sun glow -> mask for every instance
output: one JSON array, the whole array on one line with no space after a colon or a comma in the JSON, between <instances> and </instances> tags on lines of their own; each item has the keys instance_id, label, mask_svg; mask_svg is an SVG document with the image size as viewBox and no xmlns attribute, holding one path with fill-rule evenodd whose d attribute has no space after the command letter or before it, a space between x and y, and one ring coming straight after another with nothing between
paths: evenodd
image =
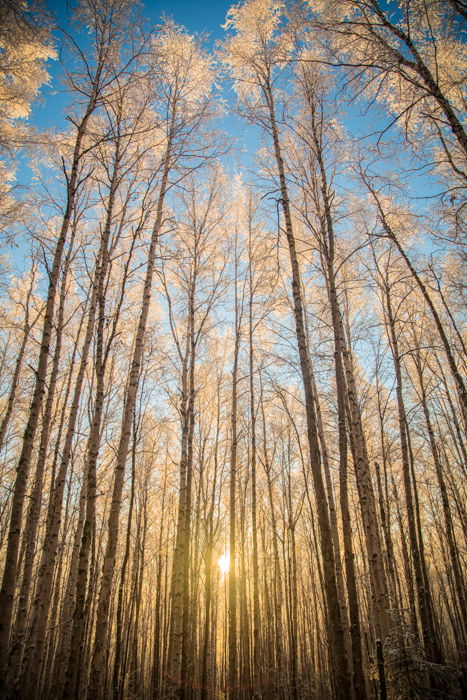
<instances>
[{"instance_id":1,"label":"sun glow","mask_svg":"<svg viewBox=\"0 0 467 700\"><path fill-rule=\"evenodd\" d=\"M228 573L229 569L230 559L229 555L224 553L225 554L222 554L218 560L218 565L221 572L224 576Z\"/></svg>"}]
</instances>

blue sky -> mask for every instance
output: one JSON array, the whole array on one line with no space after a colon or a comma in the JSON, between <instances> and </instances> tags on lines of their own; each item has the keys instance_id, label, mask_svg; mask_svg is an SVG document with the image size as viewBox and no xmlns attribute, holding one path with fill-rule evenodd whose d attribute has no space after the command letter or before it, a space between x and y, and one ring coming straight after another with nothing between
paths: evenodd
<instances>
[{"instance_id":1,"label":"blue sky","mask_svg":"<svg viewBox=\"0 0 467 700\"><path fill-rule=\"evenodd\" d=\"M162 14L172 16L177 23L183 25L188 29L194 32L208 32L214 40L222 36L220 25L224 23L228 9L233 3L228 0L201 0L197 2L190 0L179 0L172 2L153 0L149 0L143 4L143 15L156 24ZM62 0L46 0L46 4L59 19L65 18L67 3ZM72 7L75 3L69 3Z\"/></svg>"},{"instance_id":2,"label":"blue sky","mask_svg":"<svg viewBox=\"0 0 467 700\"><path fill-rule=\"evenodd\" d=\"M220 27L224 23L229 8L232 4L231 0L202 0L198 2L191 0L178 0L172 3L165 0L147 0L142 6L142 13L149 25L158 23L162 15L172 16L177 24L183 25L190 32L205 33L209 35L208 45L214 46L216 42L224 37L224 30ZM42 99L34 104L30 122L40 130L67 128L68 123L65 119L71 95L64 93L58 78L62 72L59 61L49 61L48 68L52 78L49 85L43 86L41 90ZM237 167L251 168L253 158L258 145L258 130L236 116L233 109L222 121L219 126L233 137L235 144L228 167ZM365 116L361 114L362 104L356 104L346 108L345 125L354 136L371 133L376 125L383 126L389 118L380 116L374 108L370 114ZM58 23L66 27L70 7L74 6L75 2L68 3L63 0L45 0L48 7L56 15ZM28 180L27 167L18 171L19 179L24 183ZM224 98L233 103L232 94L225 85ZM391 131L391 138L397 137L397 127ZM421 177L423 190L426 186L425 179Z\"/></svg>"},{"instance_id":3,"label":"blue sky","mask_svg":"<svg viewBox=\"0 0 467 700\"><path fill-rule=\"evenodd\" d=\"M142 13L149 25L156 24L164 14L173 17L176 23L195 33L205 33L209 36L208 43L213 45L224 36L221 26L225 21L227 12L232 3L228 0L201 0L201 2L194 2L190 0L177 0L177 2L169 2L162 0L149 0L142 5ZM47 100L47 105L43 101L34 107L33 119L40 128L47 127L48 123L52 120L51 126L56 126L58 119L62 116L65 105L65 101L57 96L53 99L54 93L59 87L54 79L60 74L60 67L57 61L48 61L48 69L52 78L50 86L42 86L41 93ZM69 2L62 0L45 0L46 5L55 16L60 26L67 27L70 9L75 6L76 2Z\"/></svg>"},{"instance_id":4,"label":"blue sky","mask_svg":"<svg viewBox=\"0 0 467 700\"><path fill-rule=\"evenodd\" d=\"M217 42L223 39L225 34L221 26L225 21L228 10L234 3L229 0L203 0L196 2L189 0L178 0L172 3L165 0L149 0L141 4L142 14L149 26L157 24L163 15L172 17L176 23L184 27L190 32L207 35L207 46L214 48ZM65 119L72 96L64 91L60 83L62 71L59 61L50 60L47 65L51 78L49 85L43 85L40 90L41 98L32 105L31 124L40 130L67 129L68 123ZM255 152L258 146L257 130L232 112L226 115L218 126L232 137L235 142L232 154L234 158L230 161L230 165L250 167ZM60 26L67 27L71 10L77 2L67 2L63 0L45 0L47 6L55 16ZM28 179L27 168L27 161L23 161L23 165L18 172L23 182ZM233 102L233 95L228 87L224 85L223 98ZM57 47L59 44L59 37L57 33Z\"/></svg>"},{"instance_id":5,"label":"blue sky","mask_svg":"<svg viewBox=\"0 0 467 700\"><path fill-rule=\"evenodd\" d=\"M164 13L172 16L177 23L185 26L190 30L196 32L209 32L213 39L219 38L223 35L220 27L224 22L228 10L232 3L228 0L201 0L197 2L190 0L177 0L177 2L171 2L149 1L144 4L145 15L155 21Z\"/></svg>"}]
</instances>

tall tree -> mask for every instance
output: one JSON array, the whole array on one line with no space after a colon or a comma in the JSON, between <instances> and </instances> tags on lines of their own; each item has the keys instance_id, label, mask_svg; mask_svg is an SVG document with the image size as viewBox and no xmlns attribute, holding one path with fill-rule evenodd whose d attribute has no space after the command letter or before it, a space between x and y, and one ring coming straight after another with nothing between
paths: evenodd
<instances>
[{"instance_id":1,"label":"tall tree","mask_svg":"<svg viewBox=\"0 0 467 700\"><path fill-rule=\"evenodd\" d=\"M290 257L294 316L305 399L310 460L316 496L327 601L329 625L328 633L336 656L334 665L337 697L348 697L349 677L342 624L338 602L334 554L328 507L322 472L309 352L305 331L300 269L293 227L289 194L276 113L275 75L287 59L288 38L280 32L280 5L259 0L253 0L230 10L228 24L236 33L225 45L225 59L230 68L238 86L239 95L246 107L248 117L267 128L272 137L279 184L280 200L285 222L285 231Z\"/></svg>"},{"instance_id":2,"label":"tall tree","mask_svg":"<svg viewBox=\"0 0 467 700\"><path fill-rule=\"evenodd\" d=\"M105 89L109 88L115 77L113 54L114 45L121 33L123 24L130 9L122 0L103 0L102 4L89 5L84 0L79 9L80 19L88 24L95 32L95 41L86 61L86 74L78 88L85 101L75 125L74 143L69 163L63 165L66 184L66 204L48 275L49 281L40 348L37 365L35 386L24 436L22 450L18 462L13 497L7 552L0 594L1 621L0 626L0 673L3 673L7 654L12 615L14 590L17 576L17 560L22 521L23 506L30 465L44 392L57 288L63 253L67 240L78 191L82 183L80 173L83 155L86 149L83 143L87 132L89 120L97 107Z\"/></svg>"}]
</instances>

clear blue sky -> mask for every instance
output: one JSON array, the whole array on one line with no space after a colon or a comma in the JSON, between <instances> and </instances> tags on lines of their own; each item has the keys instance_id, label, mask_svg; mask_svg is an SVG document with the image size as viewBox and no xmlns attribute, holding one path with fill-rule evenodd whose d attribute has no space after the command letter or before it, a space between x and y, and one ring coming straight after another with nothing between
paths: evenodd
<instances>
[{"instance_id":1,"label":"clear blue sky","mask_svg":"<svg viewBox=\"0 0 467 700\"><path fill-rule=\"evenodd\" d=\"M225 21L228 10L234 3L230 0L179 0L175 2L166 0L147 0L141 7L143 17L147 20L149 25L158 23L163 15L172 17L176 23L186 28L189 32L207 35L207 44L213 46L226 35L221 27ZM71 96L63 92L60 82L62 71L58 61L49 61L47 67L51 77L49 85L42 85L41 92L42 99L33 104L30 122L40 130L67 128L68 124L65 119ZM226 131L236 140L237 146L234 150L237 155L233 154L237 167L242 164L250 168L252 157L258 145L257 130L233 113L225 116L219 127ZM68 2L64 0L44 0L47 6L55 16L59 25L66 28L72 8L76 5L76 1ZM233 96L228 87L223 97L229 101ZM25 170L21 169L22 181L28 177Z\"/></svg>"},{"instance_id":2,"label":"clear blue sky","mask_svg":"<svg viewBox=\"0 0 467 700\"><path fill-rule=\"evenodd\" d=\"M143 15L155 24L163 14L173 17L177 23L183 25L192 32L208 32L214 40L222 36L220 25L224 23L228 9L233 3L228 0L201 0L197 2L192 0L178 0L174 2L159 0L148 0L142 4ZM65 19L67 12L67 4L73 8L75 2L69 3L63 0L46 0L46 4L59 19Z\"/></svg>"},{"instance_id":3,"label":"clear blue sky","mask_svg":"<svg viewBox=\"0 0 467 700\"><path fill-rule=\"evenodd\" d=\"M190 32L209 34L209 43L213 45L225 36L221 26L224 22L229 8L233 4L232 0L178 0L170 2L166 0L147 0L142 6L142 14L147 19L149 24L157 24L163 15L171 16L177 24L184 26ZM41 92L43 99L34 105L31 123L40 129L66 128L65 116L70 97L62 92L57 76L61 75L61 69L58 61L48 61L48 68L52 78L50 85L42 87ZM238 167L251 167L253 157L258 145L258 131L232 113L224 118L221 127L236 139L232 162ZM381 127L388 121L372 109L370 116L361 114L361 105L354 105L346 110L345 125L355 135L369 134L377 125ZM64 0L45 0L48 7L56 16L59 24L66 26L70 10L77 2ZM229 102L233 96L227 88L224 97ZM395 127L390 135L398 135ZM422 190L427 186L423 181Z\"/></svg>"},{"instance_id":4,"label":"clear blue sky","mask_svg":"<svg viewBox=\"0 0 467 700\"><path fill-rule=\"evenodd\" d=\"M149 0L141 4L143 17L147 19L149 25L158 23L163 15L171 16L177 24L183 26L191 33L208 34L208 43L213 45L224 36L221 26L225 21L228 9L233 3L229 0L202 0L198 2L190 0L179 0L172 2L165 0ZM50 86L42 86L41 93L47 100L47 104L42 103L34 107L33 116L33 121L38 127L43 128L47 126L51 119L55 120L63 118L64 100L57 96L53 97L53 92L59 88L54 79L60 74L60 67L57 61L48 61L48 69L52 77ZM70 2L66 0L45 0L46 5L55 16L60 27L67 27L72 8L76 6L78 0ZM50 126L58 125L55 121Z\"/></svg>"}]
</instances>

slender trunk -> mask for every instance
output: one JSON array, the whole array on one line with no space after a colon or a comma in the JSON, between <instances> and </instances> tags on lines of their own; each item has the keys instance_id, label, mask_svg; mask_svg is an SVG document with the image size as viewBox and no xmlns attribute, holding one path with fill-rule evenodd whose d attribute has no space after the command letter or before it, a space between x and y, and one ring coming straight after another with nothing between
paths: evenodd
<instances>
[{"instance_id":1,"label":"slender trunk","mask_svg":"<svg viewBox=\"0 0 467 700\"><path fill-rule=\"evenodd\" d=\"M32 697L39 689L38 681L44 659L43 654L46 632L46 628L52 592L53 577L62 515L63 494L65 489L67 473L71 457L75 429L87 364L94 328L97 293L95 273L85 336L81 353L81 358L68 420L68 424L59 469L54 484L47 517L46 531L39 569L39 587L34 600L33 607L30 637L28 643L27 660L25 657L24 676L26 693Z\"/></svg>"},{"instance_id":2,"label":"slender trunk","mask_svg":"<svg viewBox=\"0 0 467 700\"><path fill-rule=\"evenodd\" d=\"M131 530L132 524L135 493L136 448L137 444L137 432L136 417L134 414L133 421L133 443L131 457L131 476L130 497L124 555L120 575L118 590L118 597L116 615L115 642L115 650L112 688L114 700L119 700L123 695L124 691L125 679L122 673L121 665L123 638L123 609L126 574L130 555L131 537Z\"/></svg>"},{"instance_id":3,"label":"slender trunk","mask_svg":"<svg viewBox=\"0 0 467 700\"><path fill-rule=\"evenodd\" d=\"M106 316L105 282L110 266L107 248L112 218L111 202L109 197L109 203L103 236L105 244L105 253L99 270L98 291L99 314L97 323L95 357L94 363L96 380L94 408L87 445L83 479L86 485L86 507L79 556L69 654L66 663L64 698L73 698L79 695L81 674L86 616L86 591L88 582L93 578L89 575L92 539L95 526L96 507L97 467L101 437L101 430L104 405L105 376L108 358L115 337L124 297L124 293L136 238L136 234L132 238L129 253L124 268L118 303L114 314L112 330L104 347L104 332ZM116 187L116 172L115 167L113 182Z\"/></svg>"},{"instance_id":4,"label":"slender trunk","mask_svg":"<svg viewBox=\"0 0 467 700\"><path fill-rule=\"evenodd\" d=\"M31 282L27 292L25 303L25 316L23 325L21 342L16 360L5 412L0 425L0 453L3 447L6 434L13 410L17 389L19 382L23 361L25 351L30 332L34 324L30 322L30 312L29 308L34 286L36 269L34 265L32 271L31 278Z\"/></svg>"},{"instance_id":5,"label":"slender trunk","mask_svg":"<svg viewBox=\"0 0 467 700\"><path fill-rule=\"evenodd\" d=\"M188 692L187 684L190 673L188 674L189 622L190 583L189 578L191 532L190 534L193 457L194 403L195 395L195 362L196 358L195 331L196 257L196 249L194 267L191 271L188 295L188 311L185 348L182 360L181 383L180 389L181 397L180 407L181 427L180 479L176 539L172 571L171 610L168 669L168 692L175 697L185 697Z\"/></svg>"},{"instance_id":6,"label":"slender trunk","mask_svg":"<svg viewBox=\"0 0 467 700\"><path fill-rule=\"evenodd\" d=\"M79 562L79 555L85 518L87 489L84 477L83 479L79 501L79 513L74 538L66 589L61 606L61 618L65 621L60 631L60 641L57 653L54 671L49 680L53 685L54 693L56 697L61 697L63 690L68 658L70 651L73 617Z\"/></svg>"},{"instance_id":7,"label":"slender trunk","mask_svg":"<svg viewBox=\"0 0 467 700\"><path fill-rule=\"evenodd\" d=\"M350 622L350 631L353 667L353 687L355 698L364 700L366 696L366 688L363 669L359 607L353 549L351 517L348 494L348 455L346 417L345 380L342 358L341 333L340 334L341 323L334 280L334 271L330 265L328 271L330 298L334 332L336 385L338 416L339 472L340 498L347 588Z\"/></svg>"},{"instance_id":8,"label":"slender trunk","mask_svg":"<svg viewBox=\"0 0 467 700\"><path fill-rule=\"evenodd\" d=\"M238 263L237 238L235 239L235 259L234 268L235 300L234 325L235 331L232 379L231 428L231 441L229 487L229 554L228 591L228 696L230 700L235 700L239 697L238 686L237 611L237 588L238 582L236 568L236 543L237 536L236 532L237 462L238 432L237 422L238 400L238 367L241 331L241 317L239 307L237 283Z\"/></svg>"},{"instance_id":9,"label":"slender trunk","mask_svg":"<svg viewBox=\"0 0 467 700\"><path fill-rule=\"evenodd\" d=\"M164 473L161 502L161 512L158 537L158 547L155 606L154 638L153 649L153 663L151 675L151 690L153 698L159 698L163 687L161 675L163 656L163 650L164 646L163 641L164 630L162 604L163 592L162 588L163 558L163 549L164 521L163 513L165 512L167 485L167 469Z\"/></svg>"},{"instance_id":10,"label":"slender trunk","mask_svg":"<svg viewBox=\"0 0 467 700\"><path fill-rule=\"evenodd\" d=\"M216 503L216 490L218 473L221 412L220 389L220 383L218 383L217 391L216 424L214 451L214 470L210 503L206 526L205 569L205 587L204 591L205 607L205 615L201 661L201 700L208 700L214 696L214 685L211 672L214 643L211 632L213 613L213 568L212 564L214 540L214 515Z\"/></svg>"},{"instance_id":11,"label":"slender trunk","mask_svg":"<svg viewBox=\"0 0 467 700\"><path fill-rule=\"evenodd\" d=\"M347 452L347 437L344 438L346 406L345 391L347 395L350 421L349 429L352 433L352 439L357 485L372 583L373 599L378 635L383 641L389 630L389 622L387 610L389 605L381 542L379 537L375 498L371 479L370 468L352 364L345 337L343 320L338 297L335 266L335 255L336 243L332 207L333 194L329 187L323 153L321 125L322 116L318 111L317 98L312 85L307 85L306 95L311 121L311 137L319 175L319 185L320 195L316 194L320 222L321 242L321 254L323 258L323 270L325 274L333 327L335 354L336 387L338 404L340 459L343 451ZM363 675L362 661L357 651L355 677L360 689L357 694L366 692L362 687ZM346 480L347 465L342 469ZM349 551L347 561L354 557ZM347 538L347 546L351 546L351 539ZM354 624L356 614L354 609ZM355 643L352 648L355 653Z\"/></svg>"},{"instance_id":12,"label":"slender trunk","mask_svg":"<svg viewBox=\"0 0 467 700\"><path fill-rule=\"evenodd\" d=\"M439 663L442 657L437 644L435 630L430 608L427 584L423 572L420 549L417 533L414 505L413 490L410 472L410 460L407 430L407 421L404 403L400 354L389 286L384 289L387 319L388 332L393 360L396 379L396 390L402 463L402 471L407 514L410 547L414 569L418 603L420 615L423 643L429 659Z\"/></svg>"},{"instance_id":13,"label":"slender trunk","mask_svg":"<svg viewBox=\"0 0 467 700\"><path fill-rule=\"evenodd\" d=\"M101 677L104 667L104 649L108 631L108 620L111 590L115 565L119 526L119 520L126 462L130 438L132 420L139 381L145 334L151 296L152 283L155 260L156 248L162 224L165 193L167 189L171 158L171 140L169 136L164 162L155 222L152 232L144 284L142 305L138 325L122 417L120 439L116 459L112 499L107 528L108 534L101 580L96 618L96 627L89 684L89 696L98 699L101 685Z\"/></svg>"},{"instance_id":14,"label":"slender trunk","mask_svg":"<svg viewBox=\"0 0 467 700\"><path fill-rule=\"evenodd\" d=\"M252 563L253 585L253 691L259 700L262 695L261 691L262 683L261 671L262 665L260 630L261 626L260 619L259 586L258 543L257 520L257 477L256 473L257 457L256 432L256 413L254 383L254 331L253 320L254 286L252 258L251 218L250 212L249 235L249 314L248 318L249 350L249 381L251 448L251 511L252 533Z\"/></svg>"},{"instance_id":15,"label":"slender trunk","mask_svg":"<svg viewBox=\"0 0 467 700\"><path fill-rule=\"evenodd\" d=\"M37 535L40 517L42 493L46 460L52 423L52 414L57 382L61 352L64 312L69 266L73 244L72 239L64 267L61 286L59 307L57 316L55 348L42 424L41 436L30 504L27 515L25 531L25 550L23 571L14 632L15 645L10 654L9 667L15 675L14 684L18 683L19 679L18 675L22 665L28 612L34 562L37 545ZM82 323L85 317L82 317L78 333L79 338ZM75 226L72 235L73 240L75 231Z\"/></svg>"},{"instance_id":16,"label":"slender trunk","mask_svg":"<svg viewBox=\"0 0 467 700\"><path fill-rule=\"evenodd\" d=\"M426 286L418 273L412 264L400 242L395 232L389 224L379 201L375 193L367 183L367 186L372 193L377 205L383 227L388 236L394 243L401 256L404 260L410 272L421 292L429 308L433 318L447 358L449 367L455 383L462 414L464 429L467 433L467 392L462 375L458 367L442 322Z\"/></svg>"},{"instance_id":17,"label":"slender trunk","mask_svg":"<svg viewBox=\"0 0 467 700\"><path fill-rule=\"evenodd\" d=\"M293 301L296 332L304 391L310 459L316 498L320 536L320 541L329 619L328 635L333 653L334 674L336 682L336 698L348 700L350 688L350 683L344 636L337 593L335 560L326 494L323 480L312 385L309 353L305 333L303 305L298 258L292 223L285 172L274 109L272 90L268 83L264 89L266 101L268 105L276 160L280 181L281 201L285 222L285 229L291 264Z\"/></svg>"},{"instance_id":18,"label":"slender trunk","mask_svg":"<svg viewBox=\"0 0 467 700\"><path fill-rule=\"evenodd\" d=\"M78 168L81 157L82 145L89 119L95 108L100 74L100 69L95 78L90 99L84 116L78 126L70 174L67 179L67 203L61 227L55 248L52 265L50 270L48 288L34 390L23 438L22 449L17 466L13 494L6 555L0 597L0 678L3 677L7 657L13 609L14 594L17 578L17 566L20 537L22 526L23 507L33 450L44 394L57 288L63 253L68 235L72 215L74 211L76 195L79 185Z\"/></svg>"},{"instance_id":19,"label":"slender trunk","mask_svg":"<svg viewBox=\"0 0 467 700\"><path fill-rule=\"evenodd\" d=\"M422 406L424 415L440 493L444 520L446 538L455 584L457 597L462 617L462 626L464 640L467 632L467 604L464 579L459 558L459 554L455 539L454 528L446 485L444 477L444 473L439 454L429 410L428 407L427 398L421 362L419 355L415 354L414 358L419 384Z\"/></svg>"},{"instance_id":20,"label":"slender trunk","mask_svg":"<svg viewBox=\"0 0 467 700\"><path fill-rule=\"evenodd\" d=\"M189 684L194 672L193 663L193 658L195 638L194 633L194 621L191 616L190 601L192 593L190 582L190 567L192 543L191 527L193 467L193 439L195 423L195 376L196 354L195 331L194 325L195 319L195 300L196 280L195 276L189 302L189 326L190 352L189 391L187 410L188 425L187 442L187 481L185 519L184 529L185 533L185 550L183 564L183 593L182 658L182 686L186 690L185 694L189 695L192 691Z\"/></svg>"},{"instance_id":21,"label":"slender trunk","mask_svg":"<svg viewBox=\"0 0 467 700\"><path fill-rule=\"evenodd\" d=\"M413 578L410 566L410 555L405 534L406 528L402 516L400 505L400 497L396 487L394 476L392 473L392 488L394 500L396 507L397 522L398 524L400 535L404 575L407 592L408 605L411 629L418 641L419 635L415 597L415 592L413 582Z\"/></svg>"}]
</instances>

